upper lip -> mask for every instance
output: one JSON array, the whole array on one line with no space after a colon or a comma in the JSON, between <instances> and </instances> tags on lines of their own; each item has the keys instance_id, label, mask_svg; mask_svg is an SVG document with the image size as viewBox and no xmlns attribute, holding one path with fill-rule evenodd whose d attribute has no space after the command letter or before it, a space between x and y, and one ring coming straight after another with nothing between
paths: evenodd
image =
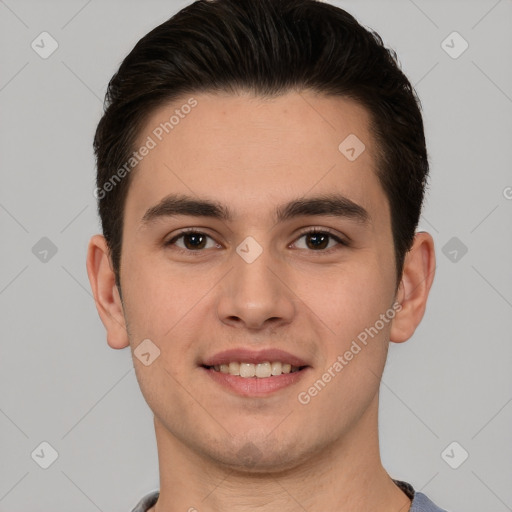
<instances>
[{"instance_id":1,"label":"upper lip","mask_svg":"<svg viewBox=\"0 0 512 512\"><path fill-rule=\"evenodd\" d=\"M220 352L204 360L202 366L212 366L224 364L228 364L231 362L240 362L256 364L266 362L278 362L287 363L297 367L308 366L307 362L300 358L294 355L282 350L272 348L255 351L241 348L242 349L231 349Z\"/></svg>"}]
</instances>

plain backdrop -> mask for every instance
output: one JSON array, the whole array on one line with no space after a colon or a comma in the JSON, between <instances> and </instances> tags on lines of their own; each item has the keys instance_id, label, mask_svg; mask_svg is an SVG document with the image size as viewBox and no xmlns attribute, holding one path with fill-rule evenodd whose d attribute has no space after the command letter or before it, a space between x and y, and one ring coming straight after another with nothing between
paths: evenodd
<instances>
[{"instance_id":1,"label":"plain backdrop","mask_svg":"<svg viewBox=\"0 0 512 512\"><path fill-rule=\"evenodd\" d=\"M100 230L93 196L95 172L92 142L108 81L132 46L146 33L189 3L181 1L61 0L0 0L0 217L1 239L0 290L1 340L0 375L0 512L129 511L144 494L159 487L156 447L151 413L139 390L129 350L110 350L89 289L85 265L88 238ZM332 2L350 11L364 25L376 30L398 54L402 66L421 98L431 165L431 182L420 227L434 235L438 266L425 318L410 342L392 346L381 389L380 439L384 463L392 477L407 480L447 510L465 512L512 511L512 339L512 4L510 0L449 1L405 0ZM40 465L53 461L46 470Z\"/></svg>"}]
</instances>

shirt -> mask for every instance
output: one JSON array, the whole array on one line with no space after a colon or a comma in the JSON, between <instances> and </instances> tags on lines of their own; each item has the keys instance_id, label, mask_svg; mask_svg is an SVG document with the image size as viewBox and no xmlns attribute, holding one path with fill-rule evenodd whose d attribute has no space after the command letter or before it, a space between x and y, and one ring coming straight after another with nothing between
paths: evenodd
<instances>
[{"instance_id":1,"label":"shirt","mask_svg":"<svg viewBox=\"0 0 512 512\"><path fill-rule=\"evenodd\" d=\"M445 510L438 507L425 495L419 492L416 492L410 484L402 481L394 480L395 484L411 499L412 504L409 512L446 512ZM143 497L131 512L145 512L155 505L159 496L159 491L155 490Z\"/></svg>"}]
</instances>

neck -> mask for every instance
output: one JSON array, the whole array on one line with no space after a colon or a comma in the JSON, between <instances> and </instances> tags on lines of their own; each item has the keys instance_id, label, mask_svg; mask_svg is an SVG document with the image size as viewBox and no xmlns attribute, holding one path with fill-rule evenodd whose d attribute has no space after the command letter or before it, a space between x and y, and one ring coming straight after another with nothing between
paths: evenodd
<instances>
[{"instance_id":1,"label":"neck","mask_svg":"<svg viewBox=\"0 0 512 512\"><path fill-rule=\"evenodd\" d=\"M215 512L227 510L231 512L245 512L257 510L263 512L295 512L301 509L313 512L328 510L340 512L356 512L376 510L383 512L408 512L411 504L410 500L393 482L383 467L380 459L377 423L378 393L374 401L354 427L335 443L330 445L323 451L312 454L305 460L298 461L296 466L277 472L243 472L222 465L191 450L170 433L155 416L155 427L159 458L160 484L160 495L157 503L149 512L171 512L180 511Z\"/></svg>"}]
</instances>

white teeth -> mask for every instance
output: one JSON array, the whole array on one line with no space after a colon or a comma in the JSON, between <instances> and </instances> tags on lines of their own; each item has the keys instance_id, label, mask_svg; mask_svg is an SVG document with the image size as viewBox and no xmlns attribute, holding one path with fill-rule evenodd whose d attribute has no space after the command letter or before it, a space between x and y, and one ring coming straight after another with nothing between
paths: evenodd
<instances>
[{"instance_id":1,"label":"white teeth","mask_svg":"<svg viewBox=\"0 0 512 512\"><path fill-rule=\"evenodd\" d=\"M282 372L282 366L281 362L273 362L271 365L271 371L272 375L280 375Z\"/></svg>"},{"instance_id":2,"label":"white teeth","mask_svg":"<svg viewBox=\"0 0 512 512\"><path fill-rule=\"evenodd\" d=\"M230 362L229 365L229 373L232 375L240 375L240 363L236 362Z\"/></svg>"},{"instance_id":3,"label":"white teeth","mask_svg":"<svg viewBox=\"0 0 512 512\"><path fill-rule=\"evenodd\" d=\"M238 376L245 378L257 377L258 378L267 378L273 376L278 376L282 374L293 373L299 371L299 367L293 366L289 363L283 363L278 361L272 362L266 362L256 364L240 362L231 362L228 364L215 365L212 367L215 371L227 374Z\"/></svg>"},{"instance_id":4,"label":"white teeth","mask_svg":"<svg viewBox=\"0 0 512 512\"><path fill-rule=\"evenodd\" d=\"M241 363L240 366L240 376L245 378L254 377L255 375L255 365L250 363Z\"/></svg>"},{"instance_id":5,"label":"white teeth","mask_svg":"<svg viewBox=\"0 0 512 512\"><path fill-rule=\"evenodd\" d=\"M255 375L259 378L266 378L271 376L271 366L269 362L263 362L265 363L260 363L256 365Z\"/></svg>"}]
</instances>

